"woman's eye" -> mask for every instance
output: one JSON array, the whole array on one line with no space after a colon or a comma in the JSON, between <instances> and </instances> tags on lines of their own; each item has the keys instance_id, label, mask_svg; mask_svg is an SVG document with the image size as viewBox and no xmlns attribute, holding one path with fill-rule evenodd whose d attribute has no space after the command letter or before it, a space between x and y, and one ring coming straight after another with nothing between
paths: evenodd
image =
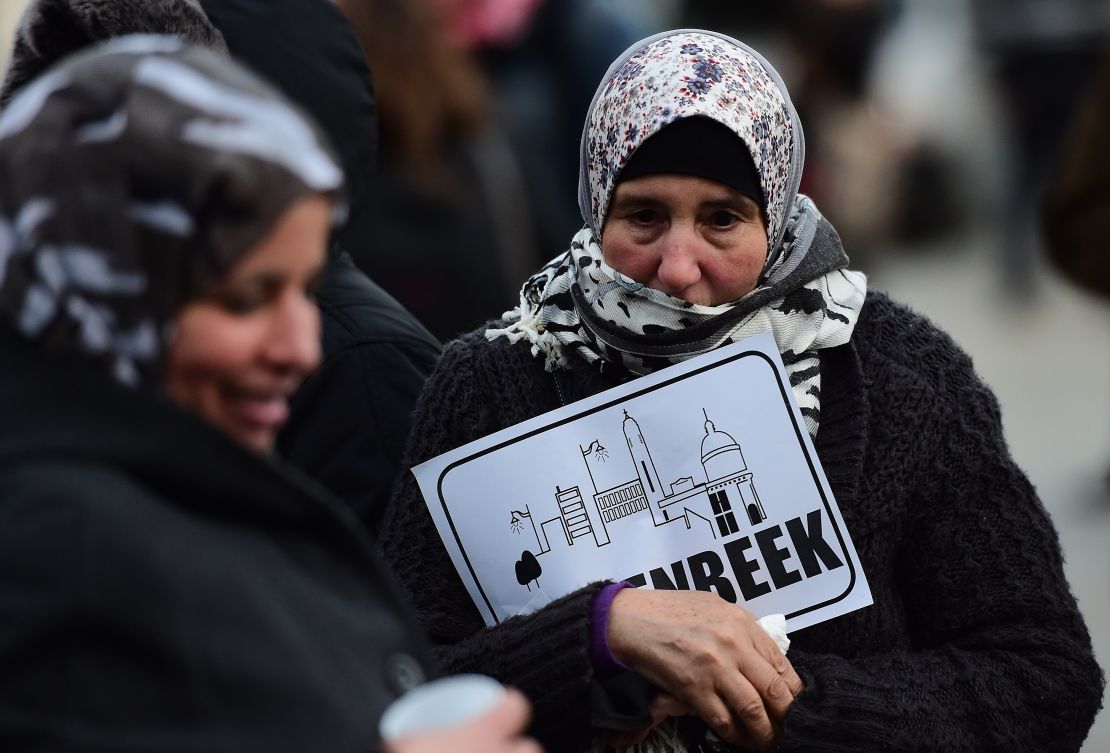
<instances>
[{"instance_id":1,"label":"woman's eye","mask_svg":"<svg viewBox=\"0 0 1110 753\"><path fill-rule=\"evenodd\" d=\"M643 225L651 225L656 219L656 214L654 210L648 209L643 209L632 213L629 218L636 224Z\"/></svg>"},{"instance_id":2,"label":"woman's eye","mask_svg":"<svg viewBox=\"0 0 1110 753\"><path fill-rule=\"evenodd\" d=\"M212 294L211 299L223 310L234 315L249 315L264 305L267 297L263 291L249 290L223 289Z\"/></svg>"},{"instance_id":3,"label":"woman's eye","mask_svg":"<svg viewBox=\"0 0 1110 753\"><path fill-rule=\"evenodd\" d=\"M232 294L222 298L221 304L226 311L233 314L244 315L252 313L261 306L262 302L259 298L249 295L240 295Z\"/></svg>"},{"instance_id":4,"label":"woman's eye","mask_svg":"<svg viewBox=\"0 0 1110 753\"><path fill-rule=\"evenodd\" d=\"M740 217L735 213L725 210L720 210L713 213L709 219L709 224L716 229L729 229L740 221Z\"/></svg>"}]
</instances>

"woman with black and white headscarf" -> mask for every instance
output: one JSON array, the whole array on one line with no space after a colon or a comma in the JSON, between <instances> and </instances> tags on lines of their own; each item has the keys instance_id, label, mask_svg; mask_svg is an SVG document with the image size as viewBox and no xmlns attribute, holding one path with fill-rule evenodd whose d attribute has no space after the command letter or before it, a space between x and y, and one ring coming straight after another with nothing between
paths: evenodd
<instances>
[{"instance_id":1,"label":"woman with black and white headscarf","mask_svg":"<svg viewBox=\"0 0 1110 753\"><path fill-rule=\"evenodd\" d=\"M27 85L0 116L0 573L0 749L80 751L369 751L379 748L378 718L393 699L422 680L431 662L423 643L358 523L342 504L278 463L270 453L294 388L320 362L319 313L312 298L324 262L328 234L342 204L342 172L319 130L272 88L225 58L170 37L131 36L69 59ZM509 695L494 712L497 727L431 743L467 750L531 751L535 744L515 736L528 712L522 697ZM427 749L400 743L395 753Z\"/></svg>"},{"instance_id":2,"label":"woman with black and white headscarf","mask_svg":"<svg viewBox=\"0 0 1110 753\"><path fill-rule=\"evenodd\" d=\"M586 225L561 254L523 285L519 308L448 346L418 405L409 459L412 466L477 438L747 336L770 331L778 344L798 404L867 575L875 605L793 633L786 657L745 611L712 593L644 590L597 582L537 610L486 629L442 546L413 477L406 479L388 512L382 538L388 561L414 596L419 615L450 671L482 670L522 688L536 704L536 735L556 751L595 748L607 730L650 751L760 749L872 751L907 750L1078 750L1099 705L1102 683L1085 626L1064 577L1054 531L1030 484L1008 455L994 398L953 342L924 319L871 290L849 264L835 230L798 188L805 159L802 129L780 76L759 54L731 37L685 29L654 36L633 46L609 68L589 109L581 142L580 205ZM636 684L646 681L657 695L649 702L636 698Z\"/></svg>"}]
</instances>

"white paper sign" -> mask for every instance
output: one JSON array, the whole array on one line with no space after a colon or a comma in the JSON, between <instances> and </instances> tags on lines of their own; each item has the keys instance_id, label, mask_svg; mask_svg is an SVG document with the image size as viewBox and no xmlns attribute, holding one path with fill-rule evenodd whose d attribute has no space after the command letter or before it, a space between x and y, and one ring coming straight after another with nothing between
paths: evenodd
<instances>
[{"instance_id":1,"label":"white paper sign","mask_svg":"<svg viewBox=\"0 0 1110 753\"><path fill-rule=\"evenodd\" d=\"M536 610L583 585L601 579L628 580L645 587L711 590L758 616L783 612L793 631L871 604L871 595L855 551L797 407L773 337L767 333L729 345L498 432L434 458L413 469L441 537L470 594L489 625Z\"/></svg>"}]
</instances>

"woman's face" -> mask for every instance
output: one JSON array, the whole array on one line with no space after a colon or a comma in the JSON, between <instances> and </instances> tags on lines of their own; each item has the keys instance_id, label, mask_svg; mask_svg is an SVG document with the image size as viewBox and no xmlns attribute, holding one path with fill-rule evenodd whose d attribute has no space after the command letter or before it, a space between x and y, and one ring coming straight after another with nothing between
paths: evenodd
<instances>
[{"instance_id":1,"label":"woman's face","mask_svg":"<svg viewBox=\"0 0 1110 753\"><path fill-rule=\"evenodd\" d=\"M174 335L168 350L166 386L171 397L257 452L271 451L278 431L287 419L291 394L320 361L319 313L312 296L322 274L332 205L323 197L314 196L298 201L283 214L267 236L242 258L213 293L186 306L174 320Z\"/></svg>"},{"instance_id":2,"label":"woman's face","mask_svg":"<svg viewBox=\"0 0 1110 753\"><path fill-rule=\"evenodd\" d=\"M766 258L768 238L761 210L752 199L723 184L703 178L673 174L652 174L631 179L617 184L602 231L603 256L610 266L632 279L692 303L711 306L731 302L754 289Z\"/></svg>"}]
</instances>

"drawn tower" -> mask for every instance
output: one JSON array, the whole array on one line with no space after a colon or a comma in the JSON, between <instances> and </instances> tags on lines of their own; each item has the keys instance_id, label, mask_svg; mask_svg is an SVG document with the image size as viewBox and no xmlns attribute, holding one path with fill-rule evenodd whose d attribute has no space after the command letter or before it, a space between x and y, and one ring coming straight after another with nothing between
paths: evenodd
<instances>
[{"instance_id":1,"label":"drawn tower","mask_svg":"<svg viewBox=\"0 0 1110 753\"><path fill-rule=\"evenodd\" d=\"M555 496L565 528L569 543L573 545L574 539L587 535L592 535L596 545L600 547L609 543L610 539L607 530L603 524L599 526L590 509L585 503L578 485L565 490L557 486Z\"/></svg>"},{"instance_id":2,"label":"drawn tower","mask_svg":"<svg viewBox=\"0 0 1110 753\"><path fill-rule=\"evenodd\" d=\"M732 436L725 432L719 431L703 409L705 417L705 433L701 446L701 461L706 474L707 482L706 488L717 525L722 536L728 536L739 531L735 516L736 508L744 512L751 526L759 525L767 517L755 487L752 473L748 471L740 446Z\"/></svg>"},{"instance_id":3,"label":"drawn tower","mask_svg":"<svg viewBox=\"0 0 1110 753\"><path fill-rule=\"evenodd\" d=\"M661 510L661 503L667 495L666 489L661 482L647 443L636 420L624 410L623 432L632 458L642 491L648 502L648 507L655 521L657 510Z\"/></svg>"}]
</instances>

